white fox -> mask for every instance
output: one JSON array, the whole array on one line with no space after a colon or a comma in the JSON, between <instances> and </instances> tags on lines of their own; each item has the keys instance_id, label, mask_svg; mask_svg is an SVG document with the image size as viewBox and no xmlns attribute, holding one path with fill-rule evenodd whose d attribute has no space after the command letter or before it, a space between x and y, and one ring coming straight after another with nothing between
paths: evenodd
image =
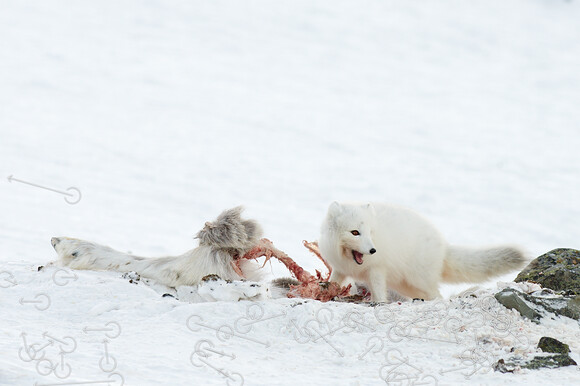
<instances>
[{"instance_id":1,"label":"white fox","mask_svg":"<svg viewBox=\"0 0 580 386\"><path fill-rule=\"evenodd\" d=\"M386 302L388 298L388 289L392 289L405 296L413 298L432 299L440 297L439 283L481 282L493 277L519 268L527 262L522 251L517 247L508 245L477 248L450 246L439 232L430 222L411 210L397 206L379 203L361 204L342 204L335 202L330 205L326 218L322 224L319 246L322 257L326 259L333 268L330 280L342 284L348 276L366 285L371 293L371 300L377 302Z\"/></svg>"}]
</instances>

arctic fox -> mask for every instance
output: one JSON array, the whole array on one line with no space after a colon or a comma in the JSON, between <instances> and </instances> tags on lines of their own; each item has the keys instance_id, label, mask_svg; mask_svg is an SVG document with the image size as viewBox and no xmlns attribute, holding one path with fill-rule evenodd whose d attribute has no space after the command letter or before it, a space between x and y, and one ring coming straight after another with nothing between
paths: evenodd
<instances>
[{"instance_id":1,"label":"arctic fox","mask_svg":"<svg viewBox=\"0 0 580 386\"><path fill-rule=\"evenodd\" d=\"M449 245L440 233L430 222L411 210L397 206L379 203L359 204L344 204L333 202L322 225L319 246L322 257L328 261L333 269L330 280L342 284L347 277L366 284L371 292L371 301L386 302L388 297L388 289L392 289L405 296L413 298L433 299L441 296L438 288L440 283L480 282L523 266L527 260L521 250L514 246L494 246L483 248L472 248Z\"/></svg>"}]
</instances>

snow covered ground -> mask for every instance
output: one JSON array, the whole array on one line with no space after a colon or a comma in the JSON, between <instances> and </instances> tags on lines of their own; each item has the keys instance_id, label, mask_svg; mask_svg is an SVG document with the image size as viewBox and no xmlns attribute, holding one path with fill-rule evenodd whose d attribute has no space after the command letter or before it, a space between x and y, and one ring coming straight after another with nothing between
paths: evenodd
<instances>
[{"instance_id":1,"label":"snow covered ground","mask_svg":"<svg viewBox=\"0 0 580 386\"><path fill-rule=\"evenodd\" d=\"M561 319L535 325L497 307L484 297L378 307L284 299L259 302L188 303L165 297L144 283L132 284L113 272L75 272L36 268L56 258L49 239L54 236L79 237L145 256L179 254L195 246L192 235L224 209L241 204L262 224L267 237L311 272L322 265L300 245L303 239L314 240L328 204L334 200L379 200L406 205L428 216L453 243L472 245L505 242L520 243L534 257L556 247L580 247L580 158L580 44L580 4L576 1L545 0L471 1L238 1L187 2L167 1L4 1L0 2L0 260L0 385L112 384L141 385L229 384L266 385L317 384L571 384L580 380L577 367L504 374L491 372L489 365L512 348L522 355L530 352L541 335L550 335L571 345L573 358L580 361L580 333L577 322ZM468 286L448 287L443 292L450 297ZM483 295L496 291L496 282L484 283ZM272 276L287 275L279 265L272 264ZM22 180L66 193L72 196L27 185Z\"/></svg>"}]
</instances>

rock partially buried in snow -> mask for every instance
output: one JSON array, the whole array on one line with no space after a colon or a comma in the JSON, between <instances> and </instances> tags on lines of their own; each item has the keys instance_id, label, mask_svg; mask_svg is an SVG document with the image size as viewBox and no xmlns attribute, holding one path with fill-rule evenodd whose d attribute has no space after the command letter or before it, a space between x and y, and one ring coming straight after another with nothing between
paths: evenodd
<instances>
[{"instance_id":1,"label":"rock partially buried in snow","mask_svg":"<svg viewBox=\"0 0 580 386\"><path fill-rule=\"evenodd\" d=\"M520 365L520 367L528 369L555 368L569 366L573 365L575 366L578 364L566 354L557 354L559 355L540 356L536 356L530 361L524 364Z\"/></svg>"},{"instance_id":2,"label":"rock partially buried in snow","mask_svg":"<svg viewBox=\"0 0 580 386\"><path fill-rule=\"evenodd\" d=\"M495 295L496 299L507 308L515 309L523 316L537 323L544 317L554 314L565 316L580 321L580 251L573 249L559 248L544 254L535 259L519 273L514 282L518 283L519 288L505 288ZM530 294L520 291L524 286L531 288L535 285L539 285L543 288Z\"/></svg>"},{"instance_id":3,"label":"rock partially buried in snow","mask_svg":"<svg viewBox=\"0 0 580 386\"><path fill-rule=\"evenodd\" d=\"M524 293L518 291L512 288L506 288L495 295L495 297L498 301L500 303L509 309L514 309L518 311L522 316L527 318L535 322L539 322L542 316L537 310L537 308L525 301L523 297Z\"/></svg>"},{"instance_id":4,"label":"rock partially buried in snow","mask_svg":"<svg viewBox=\"0 0 580 386\"><path fill-rule=\"evenodd\" d=\"M538 344L538 348L545 352L551 353L568 354L570 350L568 345L559 341L559 340L549 337L542 337Z\"/></svg>"},{"instance_id":5,"label":"rock partially buried in snow","mask_svg":"<svg viewBox=\"0 0 580 386\"><path fill-rule=\"evenodd\" d=\"M512 288L506 288L495 294L495 298L503 305L507 308L516 310L523 316L537 323L544 317L554 314L568 317L576 320L580 320L580 298L577 296L566 296L555 294L550 292L546 295L538 294L527 294Z\"/></svg>"},{"instance_id":6,"label":"rock partially buried in snow","mask_svg":"<svg viewBox=\"0 0 580 386\"><path fill-rule=\"evenodd\" d=\"M555 368L574 365L575 367L577 364L568 354L570 351L568 345L550 337L542 337L539 342L537 347L544 352L552 353L558 353L555 355L536 355L530 360L525 360L520 357L514 357L507 361L500 359L493 367L494 370L504 373L510 372L514 372L521 368L530 369Z\"/></svg>"},{"instance_id":7,"label":"rock partially buried in snow","mask_svg":"<svg viewBox=\"0 0 580 386\"><path fill-rule=\"evenodd\" d=\"M539 284L543 287L552 289L556 291L564 291L568 294L580 295L580 251L573 249L562 248L555 249L536 258L518 274L514 281L517 282L531 282Z\"/></svg>"}]
</instances>

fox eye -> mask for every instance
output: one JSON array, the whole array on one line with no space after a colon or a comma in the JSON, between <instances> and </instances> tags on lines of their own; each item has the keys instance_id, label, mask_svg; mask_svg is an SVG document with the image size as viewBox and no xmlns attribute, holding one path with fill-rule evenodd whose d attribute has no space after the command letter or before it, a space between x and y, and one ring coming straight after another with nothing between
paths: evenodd
<instances>
[{"instance_id":1,"label":"fox eye","mask_svg":"<svg viewBox=\"0 0 580 386\"><path fill-rule=\"evenodd\" d=\"M71 254L73 257L77 257L78 253L79 252L74 252Z\"/></svg>"},{"instance_id":2,"label":"fox eye","mask_svg":"<svg viewBox=\"0 0 580 386\"><path fill-rule=\"evenodd\" d=\"M350 233L355 236L359 236L360 234L361 233L357 230L352 230Z\"/></svg>"}]
</instances>

